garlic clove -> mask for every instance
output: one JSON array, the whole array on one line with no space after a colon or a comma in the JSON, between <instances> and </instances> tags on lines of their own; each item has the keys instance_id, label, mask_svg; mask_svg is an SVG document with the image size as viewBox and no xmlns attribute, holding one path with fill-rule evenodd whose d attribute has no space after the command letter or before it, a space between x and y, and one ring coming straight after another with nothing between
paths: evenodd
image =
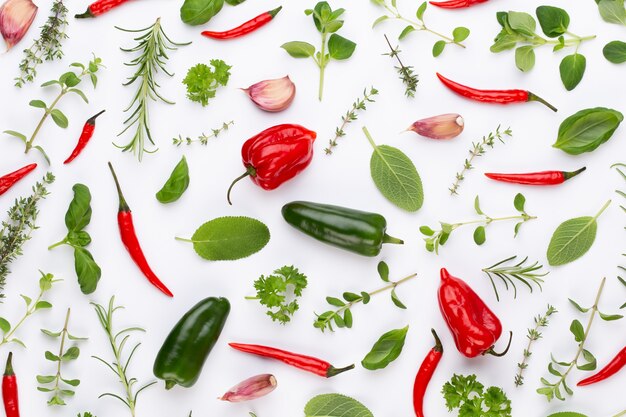
<instances>
[{"instance_id":1,"label":"garlic clove","mask_svg":"<svg viewBox=\"0 0 626 417\"><path fill-rule=\"evenodd\" d=\"M0 8L0 31L6 43L8 51L24 37L33 22L39 8L30 0L7 0Z\"/></svg>"},{"instance_id":2,"label":"garlic clove","mask_svg":"<svg viewBox=\"0 0 626 417\"><path fill-rule=\"evenodd\" d=\"M296 90L295 84L290 79L288 75L282 78L261 81L243 90L255 104L262 110L270 112L279 112L284 110L290 106L295 96Z\"/></svg>"},{"instance_id":3,"label":"garlic clove","mask_svg":"<svg viewBox=\"0 0 626 417\"><path fill-rule=\"evenodd\" d=\"M260 375L256 375L241 382L230 389L219 399L223 401L236 402L242 402L258 398L266 395L273 391L277 386L277 382L274 376L270 374L262 374Z\"/></svg>"},{"instance_id":4,"label":"garlic clove","mask_svg":"<svg viewBox=\"0 0 626 417\"><path fill-rule=\"evenodd\" d=\"M434 139L438 139L442 140L451 139L461 134L464 128L464 118L458 114L449 113L422 119L415 122L407 129L413 131L422 136Z\"/></svg>"}]
</instances>

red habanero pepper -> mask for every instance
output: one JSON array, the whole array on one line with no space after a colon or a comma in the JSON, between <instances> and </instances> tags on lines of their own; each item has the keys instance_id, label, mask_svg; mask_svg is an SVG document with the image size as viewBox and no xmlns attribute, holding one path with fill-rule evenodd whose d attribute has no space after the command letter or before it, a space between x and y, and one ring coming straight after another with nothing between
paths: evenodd
<instances>
[{"instance_id":1,"label":"red habanero pepper","mask_svg":"<svg viewBox=\"0 0 626 417\"><path fill-rule=\"evenodd\" d=\"M493 347L502 334L502 326L500 321L477 294L462 280L450 275L446 269L441 268L441 280L438 292L438 299L441 312L454 338L456 346L460 353L469 358L475 357L479 355L491 354L495 356L503 356L507 353L511 343L512 331L510 335L509 342L505 350L501 353L494 352Z\"/></svg>"},{"instance_id":2,"label":"red habanero pepper","mask_svg":"<svg viewBox=\"0 0 626 417\"><path fill-rule=\"evenodd\" d=\"M452 91L469 99L481 102L488 103L505 104L525 102L536 101L545 105L555 112L558 112L556 108L540 97L529 91L517 89L503 90L483 90L477 89L460 84L445 77L438 73L437 76L444 85Z\"/></svg>"},{"instance_id":3,"label":"red habanero pepper","mask_svg":"<svg viewBox=\"0 0 626 417\"><path fill-rule=\"evenodd\" d=\"M169 297L173 297L172 292L163 284L150 267L140 246L134 227L132 213L123 195L115 172L110 161L108 164L114 179L118 194L119 200L119 206L117 218L121 239L132 259L151 284Z\"/></svg>"},{"instance_id":4,"label":"red habanero pepper","mask_svg":"<svg viewBox=\"0 0 626 417\"><path fill-rule=\"evenodd\" d=\"M12 352L10 352L7 359L6 366L2 382L2 392L5 412L7 417L20 417L19 408L19 404L17 380L12 365Z\"/></svg>"},{"instance_id":5,"label":"red habanero pepper","mask_svg":"<svg viewBox=\"0 0 626 417\"><path fill-rule=\"evenodd\" d=\"M88 6L85 12L81 14L77 14L73 17L78 18L93 18L98 16L122 4L127 2L129 0L98 0Z\"/></svg>"},{"instance_id":6,"label":"red habanero pepper","mask_svg":"<svg viewBox=\"0 0 626 417\"><path fill-rule=\"evenodd\" d=\"M220 40L234 39L255 31L264 26L275 18L282 8L282 6L278 7L278 8L265 12L233 29L221 32L209 31L204 31L200 34L207 37Z\"/></svg>"},{"instance_id":7,"label":"red habanero pepper","mask_svg":"<svg viewBox=\"0 0 626 417\"><path fill-rule=\"evenodd\" d=\"M247 140L242 147L242 157L246 172L234 180L227 191L227 201L232 205L230 194L233 187L238 181L250 175L253 182L266 190L272 190L294 177L309 165L313 156L313 143L316 138L316 133L298 125L290 124L281 124L269 128Z\"/></svg>"},{"instance_id":8,"label":"red habanero pepper","mask_svg":"<svg viewBox=\"0 0 626 417\"><path fill-rule=\"evenodd\" d=\"M0 195L4 194L7 191L16 183L23 178L37 167L37 163L33 163L23 167L17 170L0 177Z\"/></svg>"},{"instance_id":9,"label":"red habanero pepper","mask_svg":"<svg viewBox=\"0 0 626 417\"><path fill-rule=\"evenodd\" d=\"M430 4L441 8L452 9L457 9L461 8L470 7L474 5L488 1L489 0L449 0L447 1L430 1Z\"/></svg>"},{"instance_id":10,"label":"red habanero pepper","mask_svg":"<svg viewBox=\"0 0 626 417\"><path fill-rule=\"evenodd\" d=\"M584 386L593 384L607 379L619 371L626 365L626 346L615 356L615 358L599 371L595 374L578 382L576 386Z\"/></svg>"},{"instance_id":11,"label":"red habanero pepper","mask_svg":"<svg viewBox=\"0 0 626 417\"><path fill-rule=\"evenodd\" d=\"M423 361L416 376L413 389L413 403L416 417L424 417L423 408L423 401L429 383L443 355L444 350L440 340L434 329L430 329L435 339L435 345L429 352Z\"/></svg>"},{"instance_id":12,"label":"red habanero pepper","mask_svg":"<svg viewBox=\"0 0 626 417\"><path fill-rule=\"evenodd\" d=\"M80 154L87 144L93 135L95 128L96 118L106 111L102 109L102 111L88 119L85 123L77 144L75 148L71 154L64 162L65 165L71 162Z\"/></svg>"},{"instance_id":13,"label":"red habanero pepper","mask_svg":"<svg viewBox=\"0 0 626 417\"><path fill-rule=\"evenodd\" d=\"M281 361L289 365L315 374L327 378L335 376L343 372L350 370L354 368L354 364L343 368L335 368L328 362L312 357L294 353L270 347L250 344L230 343L228 345L237 350L248 353Z\"/></svg>"},{"instance_id":14,"label":"red habanero pepper","mask_svg":"<svg viewBox=\"0 0 626 417\"><path fill-rule=\"evenodd\" d=\"M498 181L518 184L531 185L555 185L560 184L586 170L586 166L573 172L557 171L546 171L530 173L509 174L499 173L484 173L489 178Z\"/></svg>"}]
</instances>

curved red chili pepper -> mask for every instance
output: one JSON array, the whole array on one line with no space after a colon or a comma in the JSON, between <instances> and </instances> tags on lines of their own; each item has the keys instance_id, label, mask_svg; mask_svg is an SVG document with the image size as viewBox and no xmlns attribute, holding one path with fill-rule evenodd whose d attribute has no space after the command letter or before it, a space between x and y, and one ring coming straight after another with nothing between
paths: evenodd
<instances>
[{"instance_id":1,"label":"curved red chili pepper","mask_svg":"<svg viewBox=\"0 0 626 417\"><path fill-rule=\"evenodd\" d=\"M110 161L108 164L114 179L118 194L119 200L119 206L117 218L121 239L131 258L148 280L151 283L158 289L168 296L173 297L172 293L160 280L152 270L147 261L137 238L133 222L132 213L123 195L115 172Z\"/></svg>"},{"instance_id":2,"label":"curved red chili pepper","mask_svg":"<svg viewBox=\"0 0 626 417\"><path fill-rule=\"evenodd\" d=\"M451 9L457 9L461 8L470 7L474 5L488 1L489 0L450 0L446 1L430 1L429 3L434 6L442 8Z\"/></svg>"},{"instance_id":3,"label":"curved red chili pepper","mask_svg":"<svg viewBox=\"0 0 626 417\"><path fill-rule=\"evenodd\" d=\"M6 366L2 382L2 393L5 412L7 417L20 417L19 408L19 401L17 379L12 366L12 352L10 352L7 359Z\"/></svg>"},{"instance_id":4,"label":"curved red chili pepper","mask_svg":"<svg viewBox=\"0 0 626 417\"><path fill-rule=\"evenodd\" d=\"M294 353L270 347L258 345L235 343L228 343L233 348L243 352L274 359L281 361L289 365L327 378L332 377L346 371L350 370L354 368L354 364L343 368L335 368L329 362L309 356Z\"/></svg>"},{"instance_id":5,"label":"curved red chili pepper","mask_svg":"<svg viewBox=\"0 0 626 417\"><path fill-rule=\"evenodd\" d=\"M87 144L93 135L95 128L96 118L106 111L104 109L98 113L87 120L84 125L83 129L76 146L69 157L64 161L64 164L67 164L71 162L80 154Z\"/></svg>"},{"instance_id":6,"label":"curved red chili pepper","mask_svg":"<svg viewBox=\"0 0 626 417\"><path fill-rule=\"evenodd\" d=\"M235 28L225 31L220 32L210 31L204 31L200 34L207 37L220 40L226 40L240 37L252 32L264 26L272 20L279 13L283 6L278 7L278 8L265 12Z\"/></svg>"},{"instance_id":7,"label":"curved red chili pepper","mask_svg":"<svg viewBox=\"0 0 626 417\"><path fill-rule=\"evenodd\" d=\"M97 1L88 6L87 10L81 14L77 14L73 17L78 18L92 18L100 15L122 4L127 2L129 0L97 0Z\"/></svg>"},{"instance_id":8,"label":"curved red chili pepper","mask_svg":"<svg viewBox=\"0 0 626 417\"><path fill-rule=\"evenodd\" d=\"M440 340L434 329L430 329L435 339L435 345L429 352L423 361L416 376L413 389L413 404L416 417L424 417L423 408L423 401L429 383L443 355L444 350Z\"/></svg>"},{"instance_id":9,"label":"curved red chili pepper","mask_svg":"<svg viewBox=\"0 0 626 417\"><path fill-rule=\"evenodd\" d=\"M525 90L516 89L502 90L482 90L466 86L451 80L438 73L436 75L445 86L454 92L467 98L473 100L486 103L507 104L534 101L540 102L548 107L555 112L559 111L546 101L533 93Z\"/></svg>"},{"instance_id":10,"label":"curved red chili pepper","mask_svg":"<svg viewBox=\"0 0 626 417\"><path fill-rule=\"evenodd\" d=\"M531 173L510 174L498 173L484 173L489 178L497 181L527 185L553 185L560 184L586 170L586 166L580 169L572 172L558 171L546 171Z\"/></svg>"},{"instance_id":11,"label":"curved red chili pepper","mask_svg":"<svg viewBox=\"0 0 626 417\"><path fill-rule=\"evenodd\" d=\"M33 163L23 167L17 170L0 177L0 195L4 194L7 191L16 183L23 178L37 167L37 163Z\"/></svg>"},{"instance_id":12,"label":"curved red chili pepper","mask_svg":"<svg viewBox=\"0 0 626 417\"><path fill-rule=\"evenodd\" d=\"M622 369L626 364L626 346L615 356L615 358L599 371L595 374L578 382L577 386L584 386L593 384L607 379Z\"/></svg>"},{"instance_id":13,"label":"curved red chili pepper","mask_svg":"<svg viewBox=\"0 0 626 417\"><path fill-rule=\"evenodd\" d=\"M316 138L316 132L307 129L299 125L289 124L272 126L249 139L242 145L242 157L246 172L234 180L227 191L227 198L231 205L230 194L234 184L249 175L253 182L266 190L272 190L294 177L309 165L313 156L313 143Z\"/></svg>"}]
</instances>

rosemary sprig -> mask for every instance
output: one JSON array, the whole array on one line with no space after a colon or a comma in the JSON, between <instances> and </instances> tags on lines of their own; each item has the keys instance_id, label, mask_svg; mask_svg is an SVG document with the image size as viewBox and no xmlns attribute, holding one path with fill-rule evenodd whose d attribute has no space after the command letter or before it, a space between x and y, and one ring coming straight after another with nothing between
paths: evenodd
<instances>
[{"instance_id":1,"label":"rosemary sprig","mask_svg":"<svg viewBox=\"0 0 626 417\"><path fill-rule=\"evenodd\" d=\"M616 163L611 166L611 168L615 168L616 170L625 181L626 179L626 174L619 167L626 168L626 164L622 163ZM617 194L626 199L626 192L619 190L614 190ZM617 267L626 274L626 265L621 265ZM626 286L626 281L620 276L618 276L619 281ZM626 208L624 205L620 205L620 207L626 214ZM619 308L621 309L626 308L626 302ZM622 256L626 257L626 253L623 253ZM626 226L624 228L626 231Z\"/></svg>"},{"instance_id":2,"label":"rosemary sprig","mask_svg":"<svg viewBox=\"0 0 626 417\"><path fill-rule=\"evenodd\" d=\"M10 272L9 265L18 257L22 254L22 247L31 237L32 232L37 229L36 220L39 212L37 204L48 195L47 186L53 183L56 177L51 173L47 173L39 183L38 181L32 189L32 193L29 197L16 199L13 205L8 211L8 216L7 220L3 221L0 231L0 303L4 297L3 293L6 282L6 278Z\"/></svg>"},{"instance_id":3,"label":"rosemary sprig","mask_svg":"<svg viewBox=\"0 0 626 417\"><path fill-rule=\"evenodd\" d=\"M132 417L135 416L136 405L139 394L145 389L155 384L156 381L144 385L133 393L134 385L139 381L135 378L129 378L127 374L128 367L134 354L141 343L137 343L131 350L126 360L123 359L124 349L131 333L135 331L146 332L143 328L135 327L127 328L116 332L113 328L113 314L123 306L115 306L114 301L115 297L112 296L106 309L101 305L95 303L91 303L94 307L102 327L106 334L114 356L114 360L110 363L97 356L92 357L103 363L116 375L123 387L125 399L119 395L111 393L100 394L99 398L109 396L117 399L124 403L128 408Z\"/></svg>"},{"instance_id":4,"label":"rosemary sprig","mask_svg":"<svg viewBox=\"0 0 626 417\"><path fill-rule=\"evenodd\" d=\"M524 265L528 258L527 256L521 261L513 265L502 265L514 260L518 257L512 256L481 270L486 273L490 280L498 301L500 301L499 295L492 274L499 278L504 284L507 291L510 285L514 291L514 299L517 295L517 289L515 284L515 280L521 282L527 286L532 294L533 290L531 283L535 284L542 290L543 277L549 274L549 272L537 273L543 266L536 261L530 265Z\"/></svg>"},{"instance_id":5,"label":"rosemary sprig","mask_svg":"<svg viewBox=\"0 0 626 417\"><path fill-rule=\"evenodd\" d=\"M46 22L41 28L40 36L33 43L29 48L24 50L24 58L19 65L20 75L15 78L15 86L21 87L28 82L32 82L37 74L36 67L44 61L51 61L63 58L62 43L67 37L66 31L68 23L67 18L67 8L62 0L54 0L51 10L51 14Z\"/></svg>"},{"instance_id":6,"label":"rosemary sprig","mask_svg":"<svg viewBox=\"0 0 626 417\"><path fill-rule=\"evenodd\" d=\"M419 81L418 76L414 74L413 66L405 66L401 60L399 54L401 51L398 46L395 48L392 46L386 34L384 36L387 43L391 51L390 53L383 54L393 59L394 57L398 62L399 66L393 67L397 70L400 79L401 79L405 86L405 95L410 98L414 98L415 96L416 88Z\"/></svg>"},{"instance_id":7,"label":"rosemary sprig","mask_svg":"<svg viewBox=\"0 0 626 417\"><path fill-rule=\"evenodd\" d=\"M539 315L534 318L534 327L528 329L527 337L528 341L527 345L523 352L523 361L517 364L518 370L514 378L515 386L518 387L524 384L524 380L523 373L526 368L527 370L529 358L532 354L531 347L533 343L541 338L542 334L539 330L548 326L550 316L558 312L553 306L549 305L544 315Z\"/></svg>"},{"instance_id":8,"label":"rosemary sprig","mask_svg":"<svg viewBox=\"0 0 626 417\"><path fill-rule=\"evenodd\" d=\"M156 90L159 86L154 77L159 73L159 69L169 76L174 76L165 67L166 62L169 58L167 54L167 50L175 50L180 46L188 45L192 42L184 43L176 43L170 40L162 29L160 18L157 18L156 22L149 27L137 30L124 29L116 26L117 29L126 32L140 34L133 39L138 42L135 47L127 49L121 48L122 51L130 53L140 53L137 57L125 65L137 67L135 73L123 85L128 86L138 81L137 90L125 112L131 111L130 116L123 122L126 126L117 136L124 134L130 128L136 124L136 129L132 139L125 146L115 145L124 151L132 151L141 162L144 152L153 153L157 150L147 150L145 142L147 138L151 144L155 144L149 128L149 102L159 100L170 105L175 103L166 99Z\"/></svg>"},{"instance_id":9,"label":"rosemary sprig","mask_svg":"<svg viewBox=\"0 0 626 417\"><path fill-rule=\"evenodd\" d=\"M345 115L341 117L342 121L341 126L336 128L334 138L329 141L329 146L323 150L328 155L332 154L332 149L338 145L337 140L340 138L345 136L345 129L348 124L358 119L358 112L366 110L367 103L371 103L376 101L372 97L378 95L378 90L371 86L369 93L366 88L364 89L362 98L358 98L353 104L351 109L347 111Z\"/></svg>"},{"instance_id":10,"label":"rosemary sprig","mask_svg":"<svg viewBox=\"0 0 626 417\"><path fill-rule=\"evenodd\" d=\"M485 154L488 149L494 147L496 139L501 142L504 143L505 136L509 137L513 136L510 127L502 132L500 130L500 124L494 132L490 132L487 136L483 136L482 140L479 142L472 143L472 149L469 150L470 158L465 159L463 169L455 174L455 180L449 190L452 195L458 195L458 191L460 184L465 178L466 172L474 168L472 164L474 159Z\"/></svg>"},{"instance_id":11,"label":"rosemary sprig","mask_svg":"<svg viewBox=\"0 0 626 417\"><path fill-rule=\"evenodd\" d=\"M202 145L207 145L210 138L217 138L221 133L228 130L230 126L234 125L234 121L231 121L223 123L221 127L211 129L211 134L207 135L203 133L196 139L191 139L189 136L183 139L181 135L178 136L178 138L173 138L173 145L180 146L184 143L187 145L191 145L195 142L198 142Z\"/></svg>"}]
</instances>

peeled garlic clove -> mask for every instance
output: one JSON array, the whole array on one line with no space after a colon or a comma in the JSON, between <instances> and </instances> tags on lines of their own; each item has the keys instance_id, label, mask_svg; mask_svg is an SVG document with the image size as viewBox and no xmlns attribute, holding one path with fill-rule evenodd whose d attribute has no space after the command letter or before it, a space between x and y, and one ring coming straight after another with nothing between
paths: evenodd
<instances>
[{"instance_id":1,"label":"peeled garlic clove","mask_svg":"<svg viewBox=\"0 0 626 417\"><path fill-rule=\"evenodd\" d=\"M407 130L413 131L422 136L434 139L452 139L459 135L464 129L464 118L458 114L449 113L419 120L413 123Z\"/></svg>"},{"instance_id":2,"label":"peeled garlic clove","mask_svg":"<svg viewBox=\"0 0 626 417\"><path fill-rule=\"evenodd\" d=\"M260 109L270 112L279 112L284 110L290 106L295 96L296 90L295 84L290 79L288 75L283 78L261 81L243 90Z\"/></svg>"},{"instance_id":3,"label":"peeled garlic clove","mask_svg":"<svg viewBox=\"0 0 626 417\"><path fill-rule=\"evenodd\" d=\"M276 388L277 382L274 376L270 374L262 374L254 376L243 381L233 387L220 398L220 400L232 402L242 402L258 398L268 394Z\"/></svg>"},{"instance_id":4,"label":"peeled garlic clove","mask_svg":"<svg viewBox=\"0 0 626 417\"><path fill-rule=\"evenodd\" d=\"M38 8L31 0L7 0L0 8L0 31L6 43L8 51L23 38L30 27L36 15Z\"/></svg>"}]
</instances>

